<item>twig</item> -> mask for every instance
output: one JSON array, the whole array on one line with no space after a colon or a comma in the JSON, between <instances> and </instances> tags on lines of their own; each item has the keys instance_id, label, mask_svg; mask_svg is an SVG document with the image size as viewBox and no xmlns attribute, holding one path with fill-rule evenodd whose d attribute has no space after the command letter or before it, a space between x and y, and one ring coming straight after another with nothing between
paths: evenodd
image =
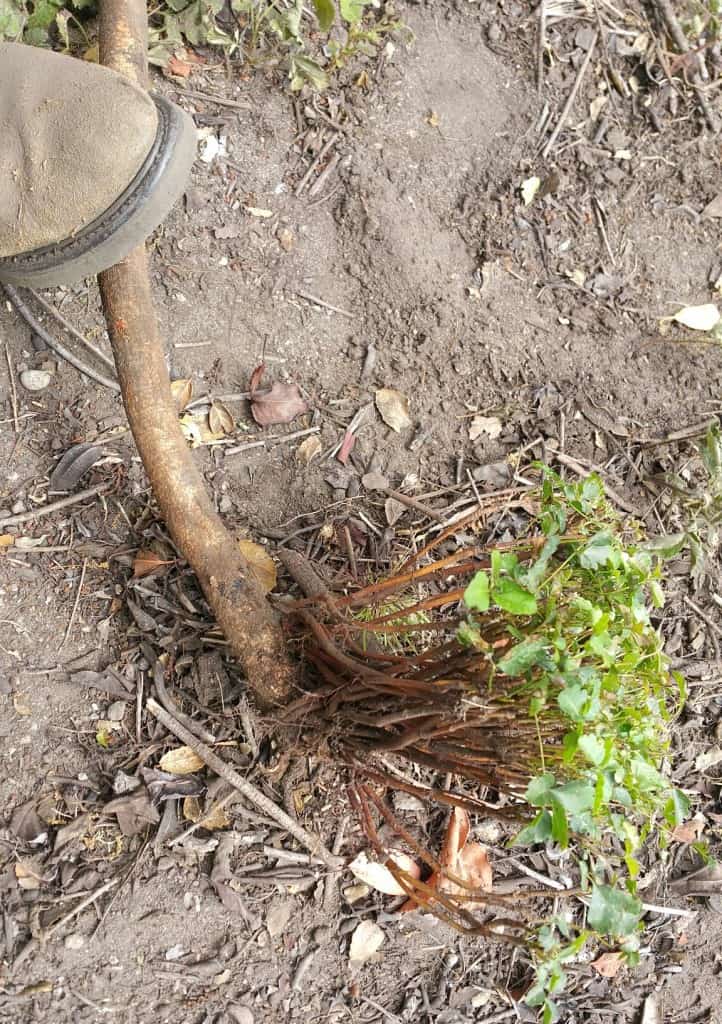
<instances>
[{"instance_id":1,"label":"twig","mask_svg":"<svg viewBox=\"0 0 722 1024\"><path fill-rule=\"evenodd\" d=\"M546 0L539 0L539 14L537 66L537 94L541 95L543 83L544 61L544 50L546 43Z\"/></svg>"},{"instance_id":2,"label":"twig","mask_svg":"<svg viewBox=\"0 0 722 1024\"><path fill-rule=\"evenodd\" d=\"M19 421L18 412L17 393L14 372L7 343L5 344L5 352L11 388L11 398L13 421L15 433L19 434Z\"/></svg>"},{"instance_id":3,"label":"twig","mask_svg":"<svg viewBox=\"0 0 722 1024\"><path fill-rule=\"evenodd\" d=\"M269 435L260 440L243 444L226 449L225 455L236 454L260 447L264 446L271 441L275 441L282 443L298 439L298 438L317 433L321 430L320 425L294 432L288 434Z\"/></svg>"},{"instance_id":4,"label":"twig","mask_svg":"<svg viewBox=\"0 0 722 1024\"><path fill-rule=\"evenodd\" d=\"M42 506L27 512L9 516L0 520L0 527L9 526L31 521L37 518L43 517L54 512L81 502L86 499L102 493L109 489L109 484L105 483L82 491L73 495Z\"/></svg>"},{"instance_id":5,"label":"twig","mask_svg":"<svg viewBox=\"0 0 722 1024\"><path fill-rule=\"evenodd\" d=\"M53 304L49 303L46 299L33 289L28 289L29 293L32 295L36 302L60 323L70 335L83 345L111 370L114 370L114 361L100 349L91 342L79 331L72 324Z\"/></svg>"},{"instance_id":6,"label":"twig","mask_svg":"<svg viewBox=\"0 0 722 1024\"><path fill-rule=\"evenodd\" d=\"M707 615L705 611L696 604L692 599L685 595L684 599L684 603L693 610L698 617L708 626L710 630L718 636L722 638L722 628Z\"/></svg>"},{"instance_id":7,"label":"twig","mask_svg":"<svg viewBox=\"0 0 722 1024\"><path fill-rule=\"evenodd\" d=\"M218 105L246 112L250 111L252 107L251 103L235 101L202 92L183 89L178 95L212 102Z\"/></svg>"},{"instance_id":8,"label":"twig","mask_svg":"<svg viewBox=\"0 0 722 1024\"><path fill-rule=\"evenodd\" d=\"M595 50L599 35L598 30L595 34L583 61L578 71L574 84L560 115L559 120L542 150L541 156L546 159L554 145L563 126L565 124L582 82L584 76L588 68L593 54Z\"/></svg>"},{"instance_id":9,"label":"twig","mask_svg":"<svg viewBox=\"0 0 722 1024\"><path fill-rule=\"evenodd\" d=\"M682 54L691 53L688 41L673 9L671 0L654 0L655 5L660 13L675 44ZM697 81L698 71L692 69L691 74L692 79L691 84L697 100L708 127L713 132L717 132L719 126L715 115L709 106L703 90Z\"/></svg>"},{"instance_id":10,"label":"twig","mask_svg":"<svg viewBox=\"0 0 722 1024\"><path fill-rule=\"evenodd\" d=\"M190 732L204 742L212 744L216 743L216 737L178 708L176 704L172 701L165 685L163 662L158 657L153 664L153 680L159 700L168 713L172 715Z\"/></svg>"},{"instance_id":11,"label":"twig","mask_svg":"<svg viewBox=\"0 0 722 1024\"><path fill-rule=\"evenodd\" d=\"M666 915L689 918L693 918L697 916L697 911L681 908L646 903L642 903L642 907L645 912Z\"/></svg>"},{"instance_id":12,"label":"twig","mask_svg":"<svg viewBox=\"0 0 722 1024\"><path fill-rule=\"evenodd\" d=\"M295 192L296 197L300 196L315 170L331 149L335 145L339 138L339 134L334 134L324 145L311 163L296 187Z\"/></svg>"},{"instance_id":13,"label":"twig","mask_svg":"<svg viewBox=\"0 0 722 1024\"><path fill-rule=\"evenodd\" d=\"M330 311L335 312L348 318L354 318L355 314L349 311L330 304L316 296L306 292L298 291L295 293L299 298L303 299L322 308L328 309Z\"/></svg>"},{"instance_id":14,"label":"twig","mask_svg":"<svg viewBox=\"0 0 722 1024\"><path fill-rule=\"evenodd\" d=\"M592 197L593 207L598 228L613 267L616 267L616 260L612 250L610 244L604 221L604 214L601 204L595 195Z\"/></svg>"},{"instance_id":15,"label":"twig","mask_svg":"<svg viewBox=\"0 0 722 1024\"><path fill-rule=\"evenodd\" d=\"M440 523L444 523L444 517L422 502L415 498L390 488L378 488L381 492L409 508L413 509L434 520Z\"/></svg>"},{"instance_id":16,"label":"twig","mask_svg":"<svg viewBox=\"0 0 722 1024\"><path fill-rule=\"evenodd\" d=\"M72 610L71 615L58 650L63 648L68 638L76 617L87 567L87 557L83 561L80 577Z\"/></svg>"},{"instance_id":17,"label":"twig","mask_svg":"<svg viewBox=\"0 0 722 1024\"><path fill-rule=\"evenodd\" d=\"M17 956L13 962L14 969L29 956L32 952L51 938L69 922L108 891L119 883L120 878L113 878L85 897L72 909L46 930L41 932L37 938L30 939Z\"/></svg>"},{"instance_id":18,"label":"twig","mask_svg":"<svg viewBox=\"0 0 722 1024\"><path fill-rule=\"evenodd\" d=\"M8 297L17 312L33 331L59 356L66 361L80 372L96 382L116 392L120 392L120 386L117 382L99 373L87 365L55 339L38 321L23 301L14 287L6 283L3 286Z\"/></svg>"},{"instance_id":19,"label":"twig","mask_svg":"<svg viewBox=\"0 0 722 1024\"><path fill-rule=\"evenodd\" d=\"M328 914L333 910L337 897L337 889L339 880L341 873L341 869L336 869L329 872L326 879L324 891L323 902L324 911ZM334 856L339 856L342 848L348 823L348 816L345 816L340 823L334 841L332 848L332 852Z\"/></svg>"},{"instance_id":20,"label":"twig","mask_svg":"<svg viewBox=\"0 0 722 1024\"><path fill-rule=\"evenodd\" d=\"M541 884L558 891L564 891L567 886L560 882L542 874L527 866L512 856L509 860L511 864L524 874L533 879Z\"/></svg>"},{"instance_id":21,"label":"twig","mask_svg":"<svg viewBox=\"0 0 722 1024\"><path fill-rule=\"evenodd\" d=\"M192 749L208 767L237 790L262 813L273 820L289 833L302 845L332 870L338 870L344 863L324 847L319 838L309 833L256 787L237 772L183 726L151 697L147 702L146 707L171 733Z\"/></svg>"},{"instance_id":22,"label":"twig","mask_svg":"<svg viewBox=\"0 0 722 1024\"><path fill-rule=\"evenodd\" d=\"M341 160L341 154L337 153L329 161L327 165L319 175L314 183L308 188L308 195L312 198L318 195Z\"/></svg>"}]
</instances>

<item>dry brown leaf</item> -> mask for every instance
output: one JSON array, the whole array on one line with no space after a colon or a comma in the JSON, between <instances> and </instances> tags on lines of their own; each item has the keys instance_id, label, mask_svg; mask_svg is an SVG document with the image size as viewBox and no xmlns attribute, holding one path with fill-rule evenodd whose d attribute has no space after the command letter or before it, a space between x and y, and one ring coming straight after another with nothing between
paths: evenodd
<instances>
[{"instance_id":1,"label":"dry brown leaf","mask_svg":"<svg viewBox=\"0 0 722 1024\"><path fill-rule=\"evenodd\" d=\"M275 562L263 547L249 540L242 539L238 541L238 546L242 555L248 563L257 581L266 594L275 588L277 578Z\"/></svg>"},{"instance_id":2,"label":"dry brown leaf","mask_svg":"<svg viewBox=\"0 0 722 1024\"><path fill-rule=\"evenodd\" d=\"M386 864L371 859L366 851L359 853L349 866L354 876L367 885L376 890L387 895L400 896L405 895L407 890L398 882L387 865L390 860L399 868L416 879L420 879L420 867L411 857L401 851L391 850Z\"/></svg>"},{"instance_id":3,"label":"dry brown leaf","mask_svg":"<svg viewBox=\"0 0 722 1024\"><path fill-rule=\"evenodd\" d=\"M614 978L625 963L625 955L621 952L605 952L598 957L591 965L591 966L596 973L605 978Z\"/></svg>"},{"instance_id":4,"label":"dry brown leaf","mask_svg":"<svg viewBox=\"0 0 722 1024\"><path fill-rule=\"evenodd\" d=\"M171 382L171 393L179 412L183 411L192 399L193 395L193 383L191 379L178 379Z\"/></svg>"},{"instance_id":5,"label":"dry brown leaf","mask_svg":"<svg viewBox=\"0 0 722 1024\"><path fill-rule=\"evenodd\" d=\"M704 830L706 822L703 815L697 814L690 820L676 826L672 833L672 839L684 843L690 844L699 841L700 837Z\"/></svg>"},{"instance_id":6,"label":"dry brown leaf","mask_svg":"<svg viewBox=\"0 0 722 1024\"><path fill-rule=\"evenodd\" d=\"M385 940L385 935L381 928L373 922L367 920L360 923L354 931L351 940L349 954L349 959L352 964L361 964L367 961L378 951Z\"/></svg>"},{"instance_id":7,"label":"dry brown leaf","mask_svg":"<svg viewBox=\"0 0 722 1024\"><path fill-rule=\"evenodd\" d=\"M15 540L15 536L8 534L2 534L0 537L0 548L12 546Z\"/></svg>"},{"instance_id":8,"label":"dry brown leaf","mask_svg":"<svg viewBox=\"0 0 722 1024\"><path fill-rule=\"evenodd\" d=\"M446 834L439 860L442 871L433 873L426 883L431 888L450 895L470 895L470 890L447 875L452 875L480 892L491 892L493 887L493 874L486 847L481 844L467 842L470 831L470 820L467 812L462 808L454 807L450 816ZM413 910L418 905L411 898L401 909L405 911Z\"/></svg>"},{"instance_id":9,"label":"dry brown leaf","mask_svg":"<svg viewBox=\"0 0 722 1024\"><path fill-rule=\"evenodd\" d=\"M133 577L139 578L147 575L159 569L173 564L173 560L164 560L155 552L150 549L140 549L133 560Z\"/></svg>"},{"instance_id":10,"label":"dry brown leaf","mask_svg":"<svg viewBox=\"0 0 722 1024\"><path fill-rule=\"evenodd\" d=\"M211 432L215 434L220 434L224 433L229 434L235 430L235 420L225 404L218 400L214 400L211 405L209 412L209 424Z\"/></svg>"},{"instance_id":11,"label":"dry brown leaf","mask_svg":"<svg viewBox=\"0 0 722 1024\"><path fill-rule=\"evenodd\" d=\"M171 750L163 755L158 764L159 769L169 773L178 775L189 774L198 771L204 767L204 762L189 746L182 746Z\"/></svg>"},{"instance_id":12,"label":"dry brown leaf","mask_svg":"<svg viewBox=\"0 0 722 1024\"><path fill-rule=\"evenodd\" d=\"M473 417L469 430L469 440L474 441L483 435L493 439L497 438L502 433L503 425L501 421L498 417L487 417L479 415Z\"/></svg>"},{"instance_id":13,"label":"dry brown leaf","mask_svg":"<svg viewBox=\"0 0 722 1024\"><path fill-rule=\"evenodd\" d=\"M177 77L188 78L193 70L193 64L181 59L173 54L168 60L164 70L169 74Z\"/></svg>"},{"instance_id":14,"label":"dry brown leaf","mask_svg":"<svg viewBox=\"0 0 722 1024\"><path fill-rule=\"evenodd\" d=\"M40 888L42 881L42 872L40 866L30 859L25 859L17 862L14 869L17 882L20 888L27 890L34 890Z\"/></svg>"},{"instance_id":15,"label":"dry brown leaf","mask_svg":"<svg viewBox=\"0 0 722 1024\"><path fill-rule=\"evenodd\" d=\"M251 411L256 422L262 426L289 423L298 416L308 411L308 405L301 395L298 385L275 382L269 391L255 392L251 400Z\"/></svg>"},{"instance_id":16,"label":"dry brown leaf","mask_svg":"<svg viewBox=\"0 0 722 1024\"><path fill-rule=\"evenodd\" d=\"M322 452L322 443L318 435L314 434L306 438L299 446L296 451L296 457L302 464L307 465L317 456Z\"/></svg>"},{"instance_id":17,"label":"dry brown leaf","mask_svg":"<svg viewBox=\"0 0 722 1024\"><path fill-rule=\"evenodd\" d=\"M187 413L180 418L179 422L182 432L193 448L223 440L225 436L224 432L215 433L211 430L207 413L199 413Z\"/></svg>"},{"instance_id":18,"label":"dry brown leaf","mask_svg":"<svg viewBox=\"0 0 722 1024\"><path fill-rule=\"evenodd\" d=\"M197 797L189 796L184 799L183 806L183 815L185 819L197 824L201 824L204 829L211 831L227 828L230 824L230 820L224 807L219 807L216 803L205 813Z\"/></svg>"},{"instance_id":19,"label":"dry brown leaf","mask_svg":"<svg viewBox=\"0 0 722 1024\"><path fill-rule=\"evenodd\" d=\"M409 399L399 391L394 389L383 388L375 391L375 404L384 422L396 432L400 432L413 424L409 412Z\"/></svg>"}]
</instances>

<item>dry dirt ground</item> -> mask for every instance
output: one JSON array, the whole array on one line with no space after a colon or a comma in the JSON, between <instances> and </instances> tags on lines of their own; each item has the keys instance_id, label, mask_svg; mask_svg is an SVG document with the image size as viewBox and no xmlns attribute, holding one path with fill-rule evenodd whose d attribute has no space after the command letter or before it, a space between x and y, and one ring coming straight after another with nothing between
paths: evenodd
<instances>
[{"instance_id":1,"label":"dry dirt ground","mask_svg":"<svg viewBox=\"0 0 722 1024\"><path fill-rule=\"evenodd\" d=\"M632 45L643 28L636 6L615 35L608 22L557 140L546 160L538 152L555 125L598 25L584 16L550 24L543 86L536 84L535 19L524 3L417 2L398 5L415 41L387 47L358 83L358 68L323 97L292 99L270 71L242 74L210 56L188 81L155 77L154 85L190 111L221 151L196 165L186 198L151 242L155 295L173 377L193 379L196 395L238 395L263 359L270 378L299 383L313 411L290 426L257 430L244 400L226 400L237 422L233 445L271 436L265 445L231 454L223 444L197 449L196 456L228 527L274 543L303 528L302 546L332 574L347 570L345 545L324 523L349 525L363 575L369 551L382 568L394 539L386 514L416 515L363 488L362 475L374 468L408 494L424 497L443 516L457 498L500 488L514 475L513 453L600 466L623 506L660 529L643 477L686 461L692 450L683 433L722 409L722 359L719 348L660 328L660 318L685 305L711 302L722 262L717 221L699 216L719 190L719 140L704 131L688 89L677 94ZM0 520L46 502L49 474L62 453L78 442L96 442L106 454L78 487L111 481L112 491L0 531L26 540L0 551L0 1020L136 1024L420 1021L442 1023L535 1019L519 1001L529 977L525 961L498 947L390 914L384 897L325 902L320 872L263 854L263 845L293 847L286 836L239 805L229 812L245 865L259 860L266 876L232 891L212 877L218 834L202 830L175 846L143 820L136 835L99 811L137 768L154 765L168 741L136 713L150 684L141 598L128 605L130 566L137 549L163 538L118 397L34 346L26 325L5 302L0 309L0 454ZM608 983L578 964L561 1017L568 1022L639 1021L645 997L656 992L660 1022L720 1021L719 914L703 900L676 900L696 917L653 916L641 967ZM700 596L712 626L678 603L663 623L676 663L705 680L678 727L687 787L696 793L713 846L719 789L714 774L695 774L693 753L713 745L721 701L717 639L722 617L708 595L719 586L715 576ZM307 756L282 775L267 768L252 777L332 843L347 806L343 775ZM213 634L184 648L186 709L205 706L203 672L228 690L217 717L230 738L241 733L238 673L221 662ZM105 346L95 283L46 294L76 326ZM348 967L349 931L367 917L380 923L387 938L376 960L353 974ZM412 426L396 434L367 406L384 386L408 395ZM26 942L111 878L120 882L23 957ZM321 454L306 465L285 433L317 427ZM358 411L367 408L346 466L329 455ZM37 803L46 838L28 846L33 830L12 815L30 799ZM23 368L45 366L54 371L49 388L31 394L18 381ZM501 434L468 437L473 414L499 418ZM699 864L690 848L678 843L670 859L677 875ZM537 174L543 186L531 205L522 204L520 183ZM350 858L363 842L351 817L341 851ZM152 638L170 651L177 636L169 627ZM82 813L90 817L59 841L58 830ZM433 812L426 827L437 842L444 817ZM514 872L490 837L497 870ZM537 854L524 862L546 874L551 863ZM670 585L679 598L689 585L683 572ZM247 736L235 756L242 766L253 746Z\"/></svg>"}]
</instances>

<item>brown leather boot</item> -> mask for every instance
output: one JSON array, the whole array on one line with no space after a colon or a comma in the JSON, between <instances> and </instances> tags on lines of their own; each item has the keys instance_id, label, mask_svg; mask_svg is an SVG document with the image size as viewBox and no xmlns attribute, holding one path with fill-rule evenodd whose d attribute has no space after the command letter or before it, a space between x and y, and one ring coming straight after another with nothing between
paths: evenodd
<instances>
[{"instance_id":1,"label":"brown leather boot","mask_svg":"<svg viewBox=\"0 0 722 1024\"><path fill-rule=\"evenodd\" d=\"M161 96L150 96L113 71L79 60L22 44L0 43L0 281L41 288L93 275L121 260L162 221L185 189L196 151L196 132L191 117Z\"/></svg>"}]
</instances>

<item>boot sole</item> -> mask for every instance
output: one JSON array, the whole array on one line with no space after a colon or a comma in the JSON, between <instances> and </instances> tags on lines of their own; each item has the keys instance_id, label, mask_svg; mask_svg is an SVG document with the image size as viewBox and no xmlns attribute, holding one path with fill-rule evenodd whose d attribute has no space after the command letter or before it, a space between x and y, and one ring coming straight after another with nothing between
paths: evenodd
<instances>
[{"instance_id":1,"label":"boot sole","mask_svg":"<svg viewBox=\"0 0 722 1024\"><path fill-rule=\"evenodd\" d=\"M0 259L0 280L10 284L40 289L73 282L97 274L119 262L146 239L165 218L187 187L191 168L197 153L197 134L192 118L162 96L152 95L158 111L158 130L152 147L134 180L114 204L92 223L72 237L57 244L14 256Z\"/></svg>"}]
</instances>

